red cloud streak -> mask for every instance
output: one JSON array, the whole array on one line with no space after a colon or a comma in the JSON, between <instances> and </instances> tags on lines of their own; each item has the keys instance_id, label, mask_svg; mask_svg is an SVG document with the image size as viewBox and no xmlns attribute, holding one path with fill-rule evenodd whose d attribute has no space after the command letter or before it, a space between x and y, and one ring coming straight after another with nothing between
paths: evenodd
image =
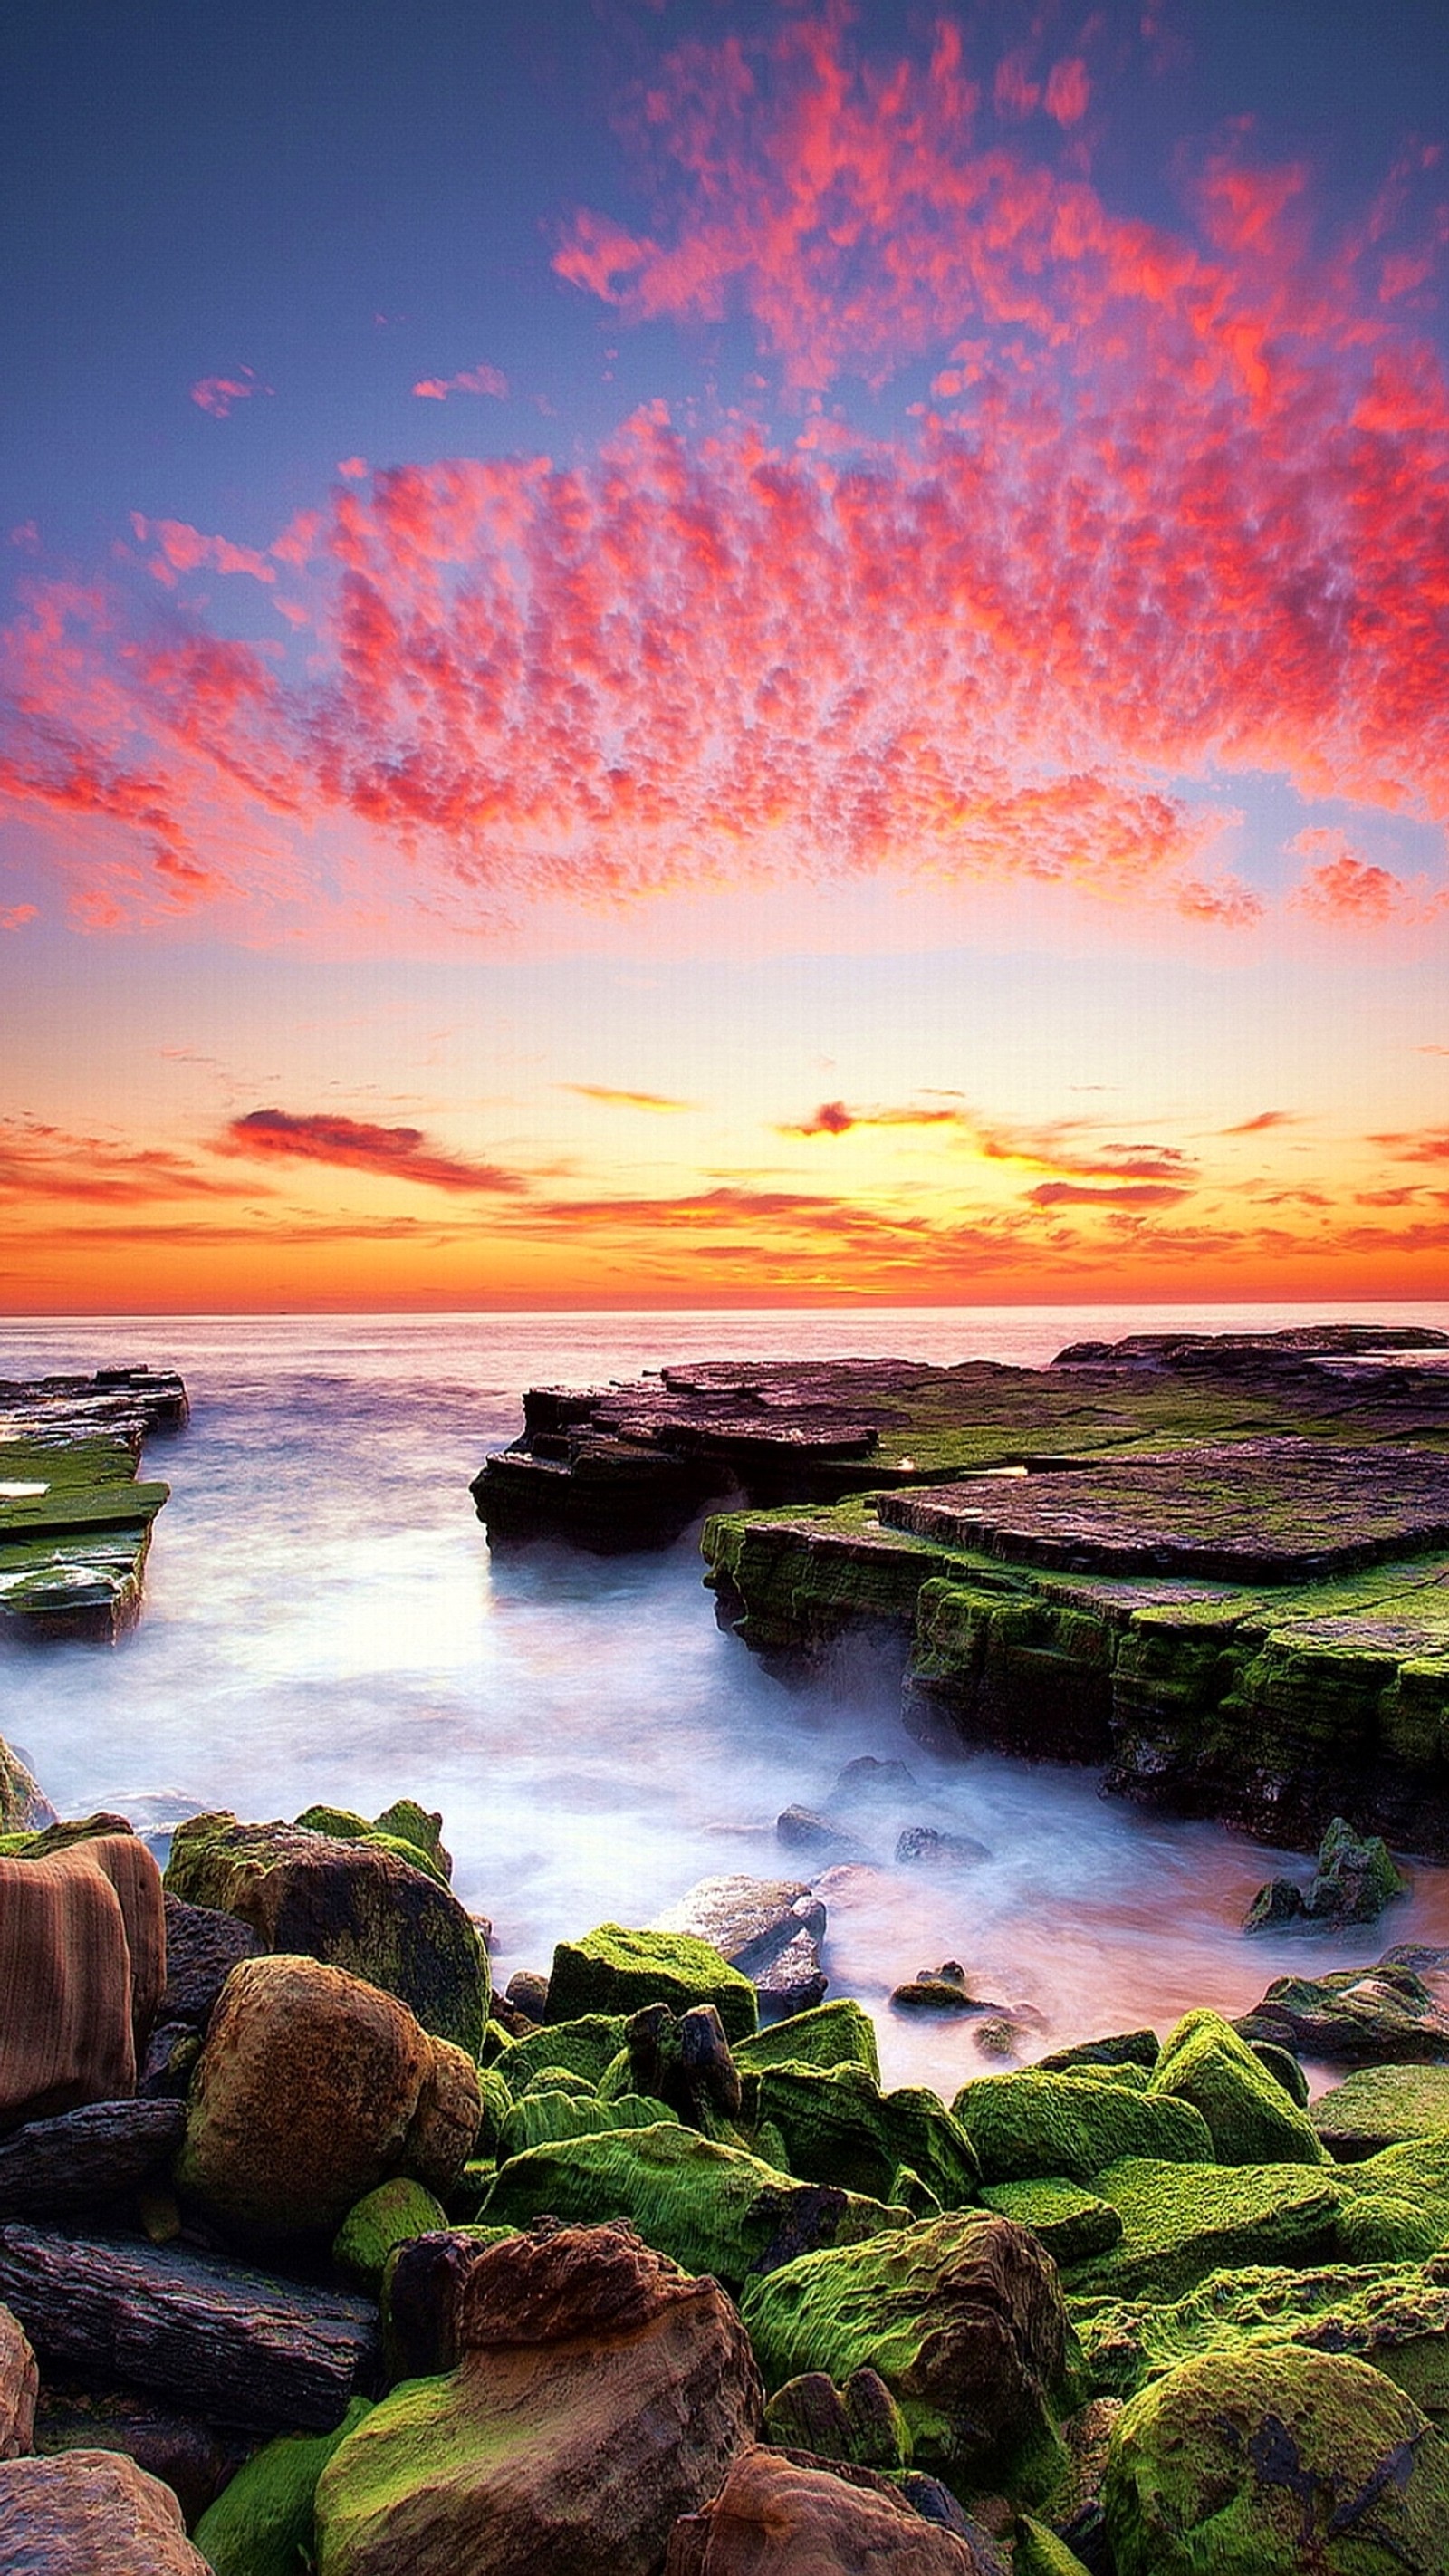
<instances>
[{"instance_id":1,"label":"red cloud streak","mask_svg":"<svg viewBox=\"0 0 1449 2576\"><path fill-rule=\"evenodd\" d=\"M452 1193L519 1193L527 1186L519 1177L495 1166L441 1154L430 1146L423 1131L410 1127L386 1127L332 1114L296 1114L278 1110L258 1110L230 1121L220 1150L262 1158L278 1157L360 1170L382 1177L402 1179Z\"/></svg>"},{"instance_id":2,"label":"red cloud streak","mask_svg":"<svg viewBox=\"0 0 1449 2576\"><path fill-rule=\"evenodd\" d=\"M312 826L391 846L421 900L485 919L535 895L629 896L656 888L899 867L960 881L1024 879L1176 903L1191 919L1249 925L1258 898L1201 866L1216 826L1161 781L1236 768L1286 775L1301 791L1449 818L1449 390L1437 359L1383 303L1383 225L1313 250L1306 173L1211 159L1197 169L1192 218L1175 231L1117 214L1077 166L1087 75L1025 55L1006 83L997 127L948 27L928 62L873 62L838 13L671 54L649 94L659 222L647 236L581 216L558 257L564 274L633 315L708 321L738 307L802 394L851 371L881 383L907 359L939 363L943 406L899 432L856 437L822 414L787 441L734 416L705 437L647 406L592 463L460 459L349 483L262 552L161 522L166 598L39 583L8 648L13 723L0 788L47 818L97 925L229 900L259 909L315 890ZM187 592L194 572L281 567L306 595L306 658L211 632ZM1311 909L1349 926L1398 910L1396 881L1329 858L1304 890Z\"/></svg>"}]
</instances>

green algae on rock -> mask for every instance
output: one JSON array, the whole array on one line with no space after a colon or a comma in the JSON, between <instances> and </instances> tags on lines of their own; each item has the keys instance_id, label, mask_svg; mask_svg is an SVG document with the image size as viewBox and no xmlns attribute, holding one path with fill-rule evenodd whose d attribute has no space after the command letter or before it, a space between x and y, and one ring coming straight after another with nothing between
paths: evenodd
<instances>
[{"instance_id":1,"label":"green algae on rock","mask_svg":"<svg viewBox=\"0 0 1449 2576\"><path fill-rule=\"evenodd\" d=\"M353 2399L336 2430L321 2435L285 2434L271 2440L246 2461L196 2525L193 2541L216 2576L293 2576L308 2563L313 2536L315 2492L321 2473L341 2443L371 2412L371 2400Z\"/></svg>"},{"instance_id":2,"label":"green algae on rock","mask_svg":"<svg viewBox=\"0 0 1449 2576\"><path fill-rule=\"evenodd\" d=\"M1212 2010L1199 2009L1188 2012L1167 2036L1150 2079L1151 2091L1188 2102L1201 2113L1212 2137L1214 2160L1220 2164L1323 2163L1327 2153L1311 2121L1228 2022Z\"/></svg>"},{"instance_id":3,"label":"green algae on rock","mask_svg":"<svg viewBox=\"0 0 1449 2576\"><path fill-rule=\"evenodd\" d=\"M1213 2157L1212 2137L1200 2112L1189 2103L1146 2095L1123 2083L1097 2079L1090 2073L1049 2074L1033 2067L969 2080L955 2096L951 2109L969 2138L986 2182L1007 2182L1056 2177L1087 2183L1102 2168L1130 2155L1206 2165Z\"/></svg>"},{"instance_id":4,"label":"green algae on rock","mask_svg":"<svg viewBox=\"0 0 1449 2576\"><path fill-rule=\"evenodd\" d=\"M1344 2163L1370 2157L1387 2147L1449 2129L1449 2065L1422 2063L1377 2065L1357 2070L1311 2105L1309 2115L1313 2127L1334 2158Z\"/></svg>"},{"instance_id":5,"label":"green algae on rock","mask_svg":"<svg viewBox=\"0 0 1449 2576\"><path fill-rule=\"evenodd\" d=\"M376 2293L390 2256L399 2246L420 2235L446 2228L448 2215L435 2195L413 2178L399 2174L380 2184L351 2206L333 2239L331 2252L334 2265L356 2283Z\"/></svg>"},{"instance_id":6,"label":"green algae on rock","mask_svg":"<svg viewBox=\"0 0 1449 2576\"><path fill-rule=\"evenodd\" d=\"M885 2095L865 2068L848 2064L822 2069L786 2059L745 2080L745 2114L753 2124L775 2128L784 2144L791 2173L804 2179L862 2192L879 2199L895 2198L891 2186L900 2167L908 2167L942 2207L959 2207L975 2199L980 2170L968 2137L937 2097L923 2088L903 2088Z\"/></svg>"},{"instance_id":7,"label":"green algae on rock","mask_svg":"<svg viewBox=\"0 0 1449 2576\"><path fill-rule=\"evenodd\" d=\"M1119 2576L1300 2576L1309 2566L1327 2576L1442 2576L1449 2519L1449 2447L1412 2400L1371 2368L1351 2357L1289 2349L1206 2354L1145 2388L1125 2409L1113 2430L1104 2495L1105 2518Z\"/></svg>"},{"instance_id":8,"label":"green algae on rock","mask_svg":"<svg viewBox=\"0 0 1449 2576\"><path fill-rule=\"evenodd\" d=\"M1449 2290L1415 2267L1338 2264L1306 2270L1257 2265L1215 2272L1178 2300L1070 2300L1090 2384L1100 2396L1127 2399L1152 2380L1207 2352L1297 2344L1356 2355L1402 2386L1435 2421L1449 2418Z\"/></svg>"},{"instance_id":9,"label":"green algae on rock","mask_svg":"<svg viewBox=\"0 0 1449 2576\"><path fill-rule=\"evenodd\" d=\"M850 2241L898 2225L905 2212L865 2195L794 2180L740 2149L710 2140L669 2119L641 2129L602 2132L534 2147L501 2167L480 2213L485 2220L523 2225L546 2215L588 2223L626 2217L643 2239L691 2273L711 2273L729 2286L803 2251Z\"/></svg>"},{"instance_id":10,"label":"green algae on rock","mask_svg":"<svg viewBox=\"0 0 1449 2576\"><path fill-rule=\"evenodd\" d=\"M1124 2226L1118 2246L1073 2273L1073 2294L1115 2297L1142 2295L1171 2300L1216 2271L1252 2263L1313 2264L1337 2252L1337 2219L1345 2197L1342 2182L1322 2169L1275 2163L1261 2166L1167 2163L1130 2155L1095 2175L1092 2188L1119 2211Z\"/></svg>"},{"instance_id":11,"label":"green algae on rock","mask_svg":"<svg viewBox=\"0 0 1449 2576\"><path fill-rule=\"evenodd\" d=\"M626 2017L623 2013L594 2013L540 2027L512 2044L495 2064L517 2099L535 2078L562 2069L595 2089L624 2049Z\"/></svg>"},{"instance_id":12,"label":"green algae on rock","mask_svg":"<svg viewBox=\"0 0 1449 2576\"><path fill-rule=\"evenodd\" d=\"M143 1575L153 1522L170 1495L166 1484L136 1480L142 1444L149 1431L178 1429L187 1418L188 1404L180 1378L139 1368L98 1372L94 1377L54 1377L36 1383L0 1382L0 1628L35 1641L74 1639L113 1643L136 1623L141 1607Z\"/></svg>"},{"instance_id":13,"label":"green algae on rock","mask_svg":"<svg viewBox=\"0 0 1449 2576\"><path fill-rule=\"evenodd\" d=\"M1319 1979L1284 1977L1271 1982L1258 2006L1233 2022L1237 2032L1251 2043L1266 2042L1312 2058L1347 2063L1449 2060L1449 2013L1412 1968L1382 1962L1374 1967L1331 1972Z\"/></svg>"},{"instance_id":14,"label":"green algae on rock","mask_svg":"<svg viewBox=\"0 0 1449 2576\"><path fill-rule=\"evenodd\" d=\"M557 1944L549 1983L548 2026L598 2014L628 2015L659 2001L678 2014L701 2002L714 2005L729 2040L746 2039L759 2027L755 1986L704 1941L689 1935L641 1931L606 1922L577 1942Z\"/></svg>"},{"instance_id":15,"label":"green algae on rock","mask_svg":"<svg viewBox=\"0 0 1449 2576\"><path fill-rule=\"evenodd\" d=\"M450 1867L443 1867L438 1839L442 1817L429 1818L410 1802L400 1802L386 1812L393 1822L368 1821L353 1811L317 1803L302 1811L295 1820L296 1827L338 1840L354 1841L392 1854L446 1885L450 1880ZM404 1833L396 1819L405 1809L408 1822L418 1822L424 1830L420 1839Z\"/></svg>"},{"instance_id":16,"label":"green algae on rock","mask_svg":"<svg viewBox=\"0 0 1449 2576\"><path fill-rule=\"evenodd\" d=\"M999 2216L973 2210L803 2257L749 2284L744 2316L768 2389L817 2370L843 2385L859 2368L873 2368L891 2391L909 2427L915 2460L959 2489L1012 2481L1030 2501L1060 2473L1061 2456L1054 2411L1065 2384L1069 2340L1056 2268L1033 2236Z\"/></svg>"},{"instance_id":17,"label":"green algae on rock","mask_svg":"<svg viewBox=\"0 0 1449 2576\"><path fill-rule=\"evenodd\" d=\"M825 2070L843 2064L859 2064L879 2083L880 2069L875 2027L868 2013L856 2001L838 1998L807 2009L733 2044L733 2054L742 2076L788 2060Z\"/></svg>"},{"instance_id":18,"label":"green algae on rock","mask_svg":"<svg viewBox=\"0 0 1449 2576\"><path fill-rule=\"evenodd\" d=\"M230 1912L249 1924L269 1950L319 1957L396 1995L435 2036L453 2041L477 2058L487 2021L491 1987L487 1951L472 1920L440 1877L365 1841L339 1839L283 1823L247 1824L219 1810L188 1819L175 1832L165 1884L181 1900Z\"/></svg>"},{"instance_id":19,"label":"green algae on rock","mask_svg":"<svg viewBox=\"0 0 1449 2576\"><path fill-rule=\"evenodd\" d=\"M979 2196L986 2207L1030 2230L1063 2271L1111 2250L1123 2238L1123 2216L1113 2205L1075 2183L1059 2178L1044 2178L1026 2181L983 2185Z\"/></svg>"}]
</instances>

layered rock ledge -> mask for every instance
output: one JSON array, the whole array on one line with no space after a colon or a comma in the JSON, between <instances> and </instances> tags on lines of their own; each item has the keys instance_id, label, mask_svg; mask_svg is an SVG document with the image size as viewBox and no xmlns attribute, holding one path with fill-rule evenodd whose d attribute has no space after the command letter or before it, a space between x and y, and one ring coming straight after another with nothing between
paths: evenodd
<instances>
[{"instance_id":1,"label":"layered rock ledge","mask_svg":"<svg viewBox=\"0 0 1449 2576\"><path fill-rule=\"evenodd\" d=\"M172 1373L131 1367L24 1382L0 1380L0 1627L31 1640L82 1638L113 1642L138 1620L152 1523L170 1495L167 1484L137 1480L145 1437L184 1426L190 1408L182 1380Z\"/></svg>"}]
</instances>

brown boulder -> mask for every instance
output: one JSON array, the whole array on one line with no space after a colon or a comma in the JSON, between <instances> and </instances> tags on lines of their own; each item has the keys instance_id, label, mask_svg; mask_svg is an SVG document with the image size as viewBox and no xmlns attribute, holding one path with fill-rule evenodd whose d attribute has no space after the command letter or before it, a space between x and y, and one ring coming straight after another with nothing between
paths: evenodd
<instances>
[{"instance_id":1,"label":"brown boulder","mask_svg":"<svg viewBox=\"0 0 1449 2576\"><path fill-rule=\"evenodd\" d=\"M176 2178L182 2194L210 2220L244 2237L278 2240L336 2226L355 2201L393 2174L409 2174L439 2194L456 2182L476 2136L480 2113L477 2071L464 2051L425 2032L405 2005L372 1984L312 1958L269 1955L239 1963L227 1980L196 2070Z\"/></svg>"},{"instance_id":2,"label":"brown boulder","mask_svg":"<svg viewBox=\"0 0 1449 2576\"><path fill-rule=\"evenodd\" d=\"M0 1857L0 1989L7 2005L0 2023L0 2126L134 2093L137 2063L165 1983L165 1926L160 1874L153 1856L138 1837L118 1832L19 1857Z\"/></svg>"},{"instance_id":3,"label":"brown boulder","mask_svg":"<svg viewBox=\"0 0 1449 2576\"><path fill-rule=\"evenodd\" d=\"M823 2470L803 2466L772 2449L756 2448L737 2459L715 2501L676 2524L665 2561L665 2576L857 2576L867 2567L873 2576L984 2576L984 2562L968 2540L920 2516L881 2483L868 2488Z\"/></svg>"},{"instance_id":4,"label":"brown boulder","mask_svg":"<svg viewBox=\"0 0 1449 2576\"><path fill-rule=\"evenodd\" d=\"M9 2460L31 2451L38 2389L38 2369L35 2356L22 2326L8 2308L0 2304L0 2460Z\"/></svg>"},{"instance_id":5,"label":"brown boulder","mask_svg":"<svg viewBox=\"0 0 1449 2576\"><path fill-rule=\"evenodd\" d=\"M317 2495L318 2576L408 2576L466 2567L469 2576L657 2576L673 2524L714 2495L734 2455L753 2441L763 2400L759 2378L738 2313L713 2278L688 2276L622 2226L559 2228L548 2224L486 2249L460 2286L458 2318L462 2359L453 2373L400 2386L344 2441L325 2471Z\"/></svg>"},{"instance_id":6,"label":"brown boulder","mask_svg":"<svg viewBox=\"0 0 1449 2576\"><path fill-rule=\"evenodd\" d=\"M27 2458L0 2463L0 2576L209 2576L206 2562L186 2537L181 2508L173 2492L118 2452L81 2450L50 2458Z\"/></svg>"}]
</instances>

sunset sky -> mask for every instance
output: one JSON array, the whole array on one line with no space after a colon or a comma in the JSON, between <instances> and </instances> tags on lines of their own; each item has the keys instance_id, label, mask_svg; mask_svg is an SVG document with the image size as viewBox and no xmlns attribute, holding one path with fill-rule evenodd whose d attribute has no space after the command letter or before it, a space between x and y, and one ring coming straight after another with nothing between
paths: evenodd
<instances>
[{"instance_id":1,"label":"sunset sky","mask_svg":"<svg viewBox=\"0 0 1449 2576\"><path fill-rule=\"evenodd\" d=\"M1160 0L910 7L757 0L19 0L0 39L5 326L0 734L0 1306L6 1310L722 1305L1449 1296L1449 14L1442 0Z\"/></svg>"}]
</instances>

